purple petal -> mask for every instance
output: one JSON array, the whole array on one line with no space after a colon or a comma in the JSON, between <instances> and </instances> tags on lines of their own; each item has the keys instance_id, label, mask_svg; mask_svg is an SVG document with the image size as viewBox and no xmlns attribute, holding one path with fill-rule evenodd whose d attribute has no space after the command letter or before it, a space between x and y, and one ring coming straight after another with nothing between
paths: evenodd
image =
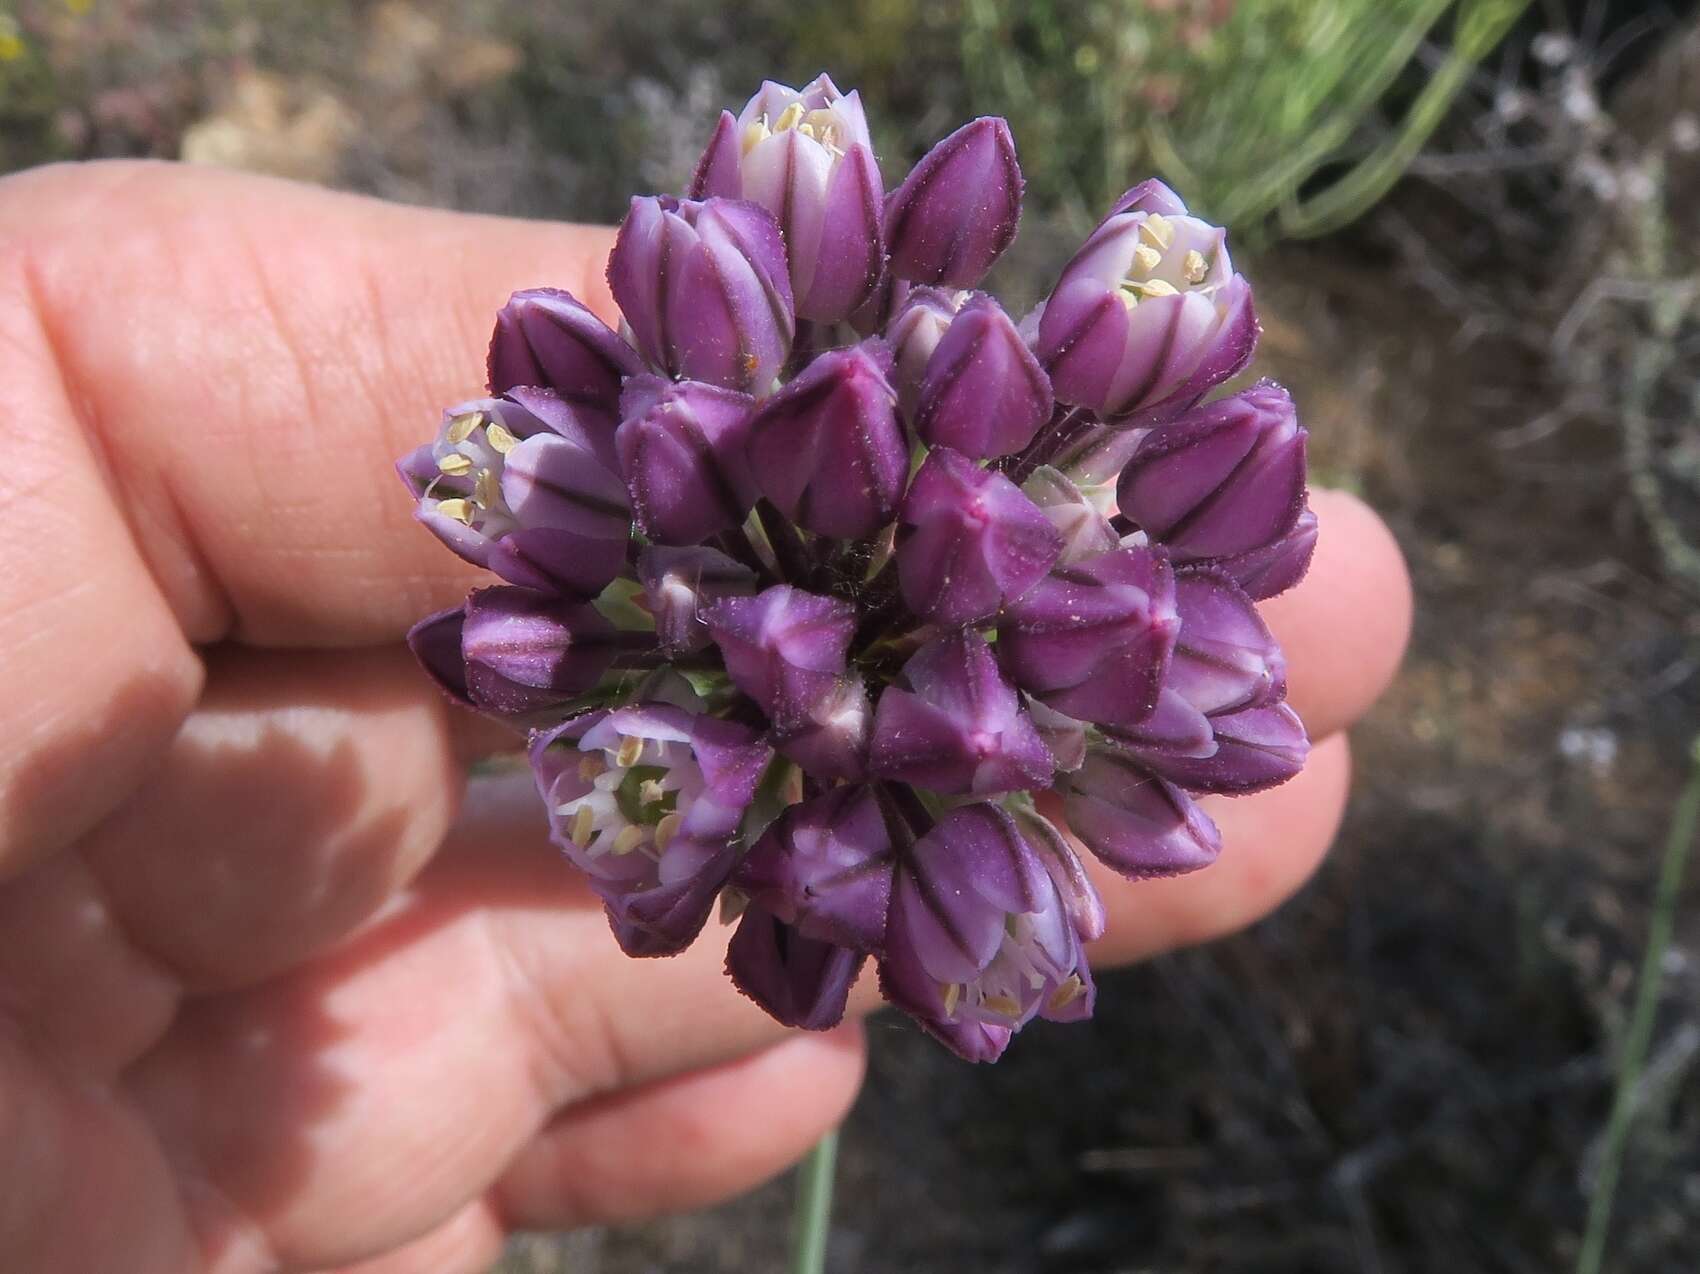
<instances>
[{"instance_id":1,"label":"purple petal","mask_svg":"<svg viewBox=\"0 0 1700 1274\"><path fill-rule=\"evenodd\" d=\"M1210 864L1220 852L1220 837L1213 823L1184 791L1153 776L1132 757L1112 747L1090 747L1084 766L1069 777L1063 803L1070 829L1105 865L1130 878L1178 875Z\"/></svg>"},{"instance_id":2,"label":"purple petal","mask_svg":"<svg viewBox=\"0 0 1700 1274\"><path fill-rule=\"evenodd\" d=\"M621 379L642 369L638 353L570 293L554 288L536 288L516 292L498 313L487 357L489 389L497 395L519 386L547 387L574 407L612 414L618 401Z\"/></svg>"},{"instance_id":3,"label":"purple petal","mask_svg":"<svg viewBox=\"0 0 1700 1274\"><path fill-rule=\"evenodd\" d=\"M892 884L893 852L884 817L869 787L846 784L787 810L754 846L739 867L735 882L759 905L810 937L874 953L882 949Z\"/></svg>"},{"instance_id":4,"label":"purple petal","mask_svg":"<svg viewBox=\"0 0 1700 1274\"><path fill-rule=\"evenodd\" d=\"M1048 376L1017 332L1014 324L994 299L978 296L959 311L928 361L913 423L918 434L930 444L948 446L975 459L1013 454L1026 446L1050 416L1054 401Z\"/></svg>"},{"instance_id":5,"label":"purple petal","mask_svg":"<svg viewBox=\"0 0 1700 1274\"><path fill-rule=\"evenodd\" d=\"M920 160L886 205L885 224L892 271L899 277L918 282L965 288L975 286L1014 239L1018 226L1024 182L1007 122L988 116L968 123L937 144Z\"/></svg>"}]
</instances>

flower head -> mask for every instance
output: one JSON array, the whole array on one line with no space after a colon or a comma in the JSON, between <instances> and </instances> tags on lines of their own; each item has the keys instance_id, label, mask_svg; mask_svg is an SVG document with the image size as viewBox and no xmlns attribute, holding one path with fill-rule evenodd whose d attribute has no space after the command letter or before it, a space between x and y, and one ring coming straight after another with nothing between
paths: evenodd
<instances>
[{"instance_id":1,"label":"flower head","mask_svg":"<svg viewBox=\"0 0 1700 1274\"><path fill-rule=\"evenodd\" d=\"M633 956L671 955L695 940L716 905L736 922L725 957L735 987L785 1025L823 1030L841 1019L858 972L875 963L884 994L964 1058L992 1060L1029 1021L1087 1017L1096 997L1084 946L1102 933L1106 914L1068 837L1038 812L1034 794L1051 791L1084 849L1130 880L1201 869L1225 850L1198 796L1256 791L1297 774L1309 743L1286 698L1285 659L1255 604L1299 582L1318 536L1305 500L1305 435L1287 392L1269 383L1206 402L1249 359L1257 331L1248 282L1230 264L1223 235L1154 180L1135 186L1110 209L1037 310L1018 323L977 287L1016 233L1023 182L1005 122L973 120L931 149L887 198L860 99L823 76L799 89L771 82L714 126L687 195L634 198L608 264L618 321L550 287L516 292L498 314L488 356L489 395L449 410L436 436L398 463L421 523L496 580L415 625L407 641L453 703L522 729L553 841L603 900L617 942Z\"/></svg>"}]
</instances>

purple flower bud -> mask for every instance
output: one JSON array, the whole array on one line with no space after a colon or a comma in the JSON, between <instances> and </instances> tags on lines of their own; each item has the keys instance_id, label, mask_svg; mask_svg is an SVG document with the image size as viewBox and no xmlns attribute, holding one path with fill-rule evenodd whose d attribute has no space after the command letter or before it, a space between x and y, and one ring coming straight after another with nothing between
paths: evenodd
<instances>
[{"instance_id":1,"label":"purple flower bud","mask_svg":"<svg viewBox=\"0 0 1700 1274\"><path fill-rule=\"evenodd\" d=\"M1057 398L1112 418L1133 414L1156 418L1197 401L1208 390L1239 371L1250 359L1258 330L1248 282L1232 271L1223 231L1191 216L1148 210L1136 199L1134 209L1110 216L1093 233L1065 269L1045 306L1038 328L1037 354L1050 373Z\"/></svg>"},{"instance_id":2,"label":"purple flower bud","mask_svg":"<svg viewBox=\"0 0 1700 1274\"><path fill-rule=\"evenodd\" d=\"M1292 400L1285 389L1266 381L1242 392L1199 407L1147 433L1121 475L1117 490L1119 510L1167 548L1177 561L1242 555L1268 546L1292 530L1304 506L1306 472L1305 431L1298 426Z\"/></svg>"},{"instance_id":3,"label":"purple flower bud","mask_svg":"<svg viewBox=\"0 0 1700 1274\"><path fill-rule=\"evenodd\" d=\"M1083 763L1087 741L1085 724L1050 708L1039 700L1028 698L1026 707L1036 729L1053 759L1056 770L1067 772L1075 770Z\"/></svg>"},{"instance_id":4,"label":"purple flower bud","mask_svg":"<svg viewBox=\"0 0 1700 1274\"><path fill-rule=\"evenodd\" d=\"M1071 830L1105 865L1130 878L1179 875L1210 864L1220 852L1220 835L1209 817L1180 789L1155 777L1128 754L1114 747L1097 744L1088 749L1084 765L1066 780L1064 807Z\"/></svg>"},{"instance_id":5,"label":"purple flower bud","mask_svg":"<svg viewBox=\"0 0 1700 1274\"><path fill-rule=\"evenodd\" d=\"M883 342L872 339L857 346L820 355L803 372L758 407L751 423L750 463L760 489L788 519L819 535L848 539L867 536L888 523L896 512L909 466L909 450L896 410L896 397L889 380L892 368L890 352Z\"/></svg>"},{"instance_id":6,"label":"purple flower bud","mask_svg":"<svg viewBox=\"0 0 1700 1274\"><path fill-rule=\"evenodd\" d=\"M975 459L1010 455L1024 448L1050 416L1054 402L1048 377L1017 332L1014 324L994 299L981 295L963 305L927 363L913 422L918 435L930 444L947 446Z\"/></svg>"},{"instance_id":7,"label":"purple flower bud","mask_svg":"<svg viewBox=\"0 0 1700 1274\"><path fill-rule=\"evenodd\" d=\"M621 634L591 605L566 601L517 587L497 587L473 591L466 602L461 648L469 696L475 705L488 712L516 716L559 705L595 687L623 652L649 640L645 634Z\"/></svg>"},{"instance_id":8,"label":"purple flower bud","mask_svg":"<svg viewBox=\"0 0 1700 1274\"><path fill-rule=\"evenodd\" d=\"M772 913L806 937L874 953L882 948L892 881L893 851L885 819L871 789L864 785L844 785L790 808L768 829L739 866L733 882L750 896L752 904Z\"/></svg>"},{"instance_id":9,"label":"purple flower bud","mask_svg":"<svg viewBox=\"0 0 1700 1274\"><path fill-rule=\"evenodd\" d=\"M786 585L777 585L753 597L723 597L705 609L701 614L722 654L730 679L783 730L808 726L811 710L836 693L857 619L855 608L846 601L805 592Z\"/></svg>"},{"instance_id":10,"label":"purple flower bud","mask_svg":"<svg viewBox=\"0 0 1700 1274\"><path fill-rule=\"evenodd\" d=\"M1002 678L987 642L974 631L961 631L928 643L903 667L904 684L891 684L880 694L869 758L875 775L946 793L980 795L1048 787L1055 763L1013 688Z\"/></svg>"},{"instance_id":11,"label":"purple flower bud","mask_svg":"<svg viewBox=\"0 0 1700 1274\"><path fill-rule=\"evenodd\" d=\"M1076 1020L1091 1014L1093 986L1074 918L1082 910L1080 898L1069 899L1012 816L994 805L976 804L952 810L906 854L899 867L890 908L880 979L885 996L914 1017L922 1027L970 1061L994 1060L1002 1052L1013 1032L1037 1015L1054 1020Z\"/></svg>"},{"instance_id":12,"label":"purple flower bud","mask_svg":"<svg viewBox=\"0 0 1700 1274\"><path fill-rule=\"evenodd\" d=\"M806 936L759 907L747 908L728 947L726 969L736 987L783 1026L812 1030L827 1030L837 1025L844 1016L848 995L865 958L862 953Z\"/></svg>"},{"instance_id":13,"label":"purple flower bud","mask_svg":"<svg viewBox=\"0 0 1700 1274\"><path fill-rule=\"evenodd\" d=\"M465 619L465 606L432 614L418 621L407 633L406 642L423 669L450 697L463 706L474 706L467 685L465 663L461 652L462 636Z\"/></svg>"},{"instance_id":14,"label":"purple flower bud","mask_svg":"<svg viewBox=\"0 0 1700 1274\"><path fill-rule=\"evenodd\" d=\"M617 411L622 379L643 369L636 351L568 292L551 288L536 288L516 292L498 313L487 359L490 393L503 394L516 387L543 387L553 390L567 405L611 419Z\"/></svg>"},{"instance_id":15,"label":"purple flower bud","mask_svg":"<svg viewBox=\"0 0 1700 1274\"><path fill-rule=\"evenodd\" d=\"M1215 559L1213 565L1233 578L1255 600L1264 600L1286 591L1300 582L1308 570L1318 536L1318 523L1315 514L1306 506L1288 533L1264 547L1238 556Z\"/></svg>"},{"instance_id":16,"label":"purple flower bud","mask_svg":"<svg viewBox=\"0 0 1700 1274\"><path fill-rule=\"evenodd\" d=\"M865 778L868 772L868 752L871 715L864 681L858 674L839 677L830 690L806 708L800 719L789 719L776 728L774 741L777 749L815 779L824 780Z\"/></svg>"},{"instance_id":17,"label":"purple flower bud","mask_svg":"<svg viewBox=\"0 0 1700 1274\"><path fill-rule=\"evenodd\" d=\"M794 312L783 239L776 219L758 204L719 198L698 202L652 197L633 199L609 260L608 281L638 348L656 370L746 392L765 393L784 362L794 334Z\"/></svg>"},{"instance_id":18,"label":"purple flower bud","mask_svg":"<svg viewBox=\"0 0 1700 1274\"><path fill-rule=\"evenodd\" d=\"M772 753L747 730L731 722L696 715L670 704L652 703L584 714L533 738L530 761L548 813L553 840L585 875L606 904L615 934L628 955L664 955L683 950L699 933L715 897L736 864L735 836Z\"/></svg>"},{"instance_id":19,"label":"purple flower bud","mask_svg":"<svg viewBox=\"0 0 1700 1274\"><path fill-rule=\"evenodd\" d=\"M589 598L601 591L623 568L631 526L625 489L611 463L611 440L597 435L552 391L516 388L508 399L483 399L448 410L438 441L403 458L397 469L420 500L416 517L460 556L522 587Z\"/></svg>"},{"instance_id":20,"label":"purple flower bud","mask_svg":"<svg viewBox=\"0 0 1700 1274\"><path fill-rule=\"evenodd\" d=\"M757 581L754 571L717 550L701 546L685 547L650 546L644 549L638 559L637 574L644 587L645 600L655 620L658 640L665 651L676 654L701 650L711 643L710 633L700 617L700 610L716 597L755 594Z\"/></svg>"},{"instance_id":21,"label":"purple flower bud","mask_svg":"<svg viewBox=\"0 0 1700 1274\"><path fill-rule=\"evenodd\" d=\"M1058 892L1058 896L1080 940L1084 942L1096 941L1105 934L1107 922L1105 908L1080 859L1065 836L1047 819L1025 802L1015 802L1008 812L1017 829L1044 866Z\"/></svg>"},{"instance_id":22,"label":"purple flower bud","mask_svg":"<svg viewBox=\"0 0 1700 1274\"><path fill-rule=\"evenodd\" d=\"M1262 620L1250 598L1225 575L1206 568L1178 572L1175 587L1175 606L1181 622L1173 655L1164 685L1206 716L1221 715L1277 701L1286 695L1285 662L1279 645Z\"/></svg>"},{"instance_id":23,"label":"purple flower bud","mask_svg":"<svg viewBox=\"0 0 1700 1274\"><path fill-rule=\"evenodd\" d=\"M1163 555L1148 548L1126 547L1057 571L1007 607L999 624L998 657L1012 680L1054 709L1077 719L1112 725L1135 725L1152 713L1178 630L1172 569Z\"/></svg>"},{"instance_id":24,"label":"purple flower bud","mask_svg":"<svg viewBox=\"0 0 1700 1274\"><path fill-rule=\"evenodd\" d=\"M880 278L884 260L881 226L883 191L858 93L842 94L824 74L799 91L767 81L736 120L724 113L693 178L692 197L722 196L753 201L774 214L783 230L798 317L830 324L846 318L869 298Z\"/></svg>"},{"instance_id":25,"label":"purple flower bud","mask_svg":"<svg viewBox=\"0 0 1700 1274\"><path fill-rule=\"evenodd\" d=\"M1137 746L1119 738L1115 744L1160 777L1194 792L1238 794L1260 791L1287 781L1301 771L1310 747L1301 720L1288 704L1279 703L1210 718L1216 747L1206 758L1179 756L1166 750Z\"/></svg>"},{"instance_id":26,"label":"purple flower bud","mask_svg":"<svg viewBox=\"0 0 1700 1274\"><path fill-rule=\"evenodd\" d=\"M616 436L621 465L639 525L652 542L689 546L742 524L757 498L745 455L753 400L747 395L701 382L673 383L645 373L629 380L621 399L622 422Z\"/></svg>"},{"instance_id":27,"label":"purple flower bud","mask_svg":"<svg viewBox=\"0 0 1700 1274\"><path fill-rule=\"evenodd\" d=\"M900 587L906 604L918 615L941 624L960 624L990 616L1042 580L1062 550L1062 538L1042 511L1002 474L981 468L950 448L935 447L917 472L903 505L896 549Z\"/></svg>"},{"instance_id":28,"label":"purple flower bud","mask_svg":"<svg viewBox=\"0 0 1700 1274\"><path fill-rule=\"evenodd\" d=\"M894 382L898 390L900 405L905 416L912 417L919 402L922 382L931 357L962 306L974 294L931 287L908 288L906 297L886 329L886 338L893 352L895 364Z\"/></svg>"},{"instance_id":29,"label":"purple flower bud","mask_svg":"<svg viewBox=\"0 0 1700 1274\"><path fill-rule=\"evenodd\" d=\"M1056 562L1062 566L1073 565L1118 548L1120 541L1114 529L1095 503L1070 479L1055 468L1043 466L1031 473L1021 489L1042 511L1062 538L1062 551Z\"/></svg>"},{"instance_id":30,"label":"purple flower bud","mask_svg":"<svg viewBox=\"0 0 1700 1274\"><path fill-rule=\"evenodd\" d=\"M985 117L968 123L937 144L918 162L885 206L885 229L891 269L899 278L966 289L977 284L1015 237L1020 216L1023 181L1008 124L1000 118Z\"/></svg>"}]
</instances>

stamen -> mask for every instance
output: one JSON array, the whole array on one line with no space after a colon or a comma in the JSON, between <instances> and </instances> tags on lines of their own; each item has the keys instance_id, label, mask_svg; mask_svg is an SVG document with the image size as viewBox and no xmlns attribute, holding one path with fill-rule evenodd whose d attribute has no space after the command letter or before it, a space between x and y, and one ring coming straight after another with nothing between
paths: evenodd
<instances>
[{"instance_id":1,"label":"stamen","mask_svg":"<svg viewBox=\"0 0 1700 1274\"><path fill-rule=\"evenodd\" d=\"M982 1007L1000 1015L1013 1018L1019 1016L1021 1009L1020 1004L1011 997L1000 994L986 997L982 1002Z\"/></svg>"},{"instance_id":2,"label":"stamen","mask_svg":"<svg viewBox=\"0 0 1700 1274\"><path fill-rule=\"evenodd\" d=\"M1049 999L1048 1006L1051 1011L1059 1011L1075 1001L1085 993L1084 983L1077 973L1072 975L1058 986Z\"/></svg>"},{"instance_id":3,"label":"stamen","mask_svg":"<svg viewBox=\"0 0 1700 1274\"><path fill-rule=\"evenodd\" d=\"M640 782L639 787L639 801L641 805L650 805L660 802L664 797L665 793L662 783L658 780L651 779Z\"/></svg>"},{"instance_id":4,"label":"stamen","mask_svg":"<svg viewBox=\"0 0 1700 1274\"><path fill-rule=\"evenodd\" d=\"M470 471L473 466L471 459L463 454L459 453L451 453L438 459L437 466L441 473L451 476L460 476Z\"/></svg>"},{"instance_id":5,"label":"stamen","mask_svg":"<svg viewBox=\"0 0 1700 1274\"><path fill-rule=\"evenodd\" d=\"M957 1007L963 990L962 983L942 983L941 988L944 1012L947 1018L954 1016Z\"/></svg>"},{"instance_id":6,"label":"stamen","mask_svg":"<svg viewBox=\"0 0 1700 1274\"><path fill-rule=\"evenodd\" d=\"M619 747L615 755L616 764L622 768L629 768L636 764L642 753L645 741L635 736L623 736Z\"/></svg>"},{"instance_id":7,"label":"stamen","mask_svg":"<svg viewBox=\"0 0 1700 1274\"><path fill-rule=\"evenodd\" d=\"M1146 238L1152 245L1165 250L1172 244L1175 230L1161 214L1151 213L1139 225L1139 236Z\"/></svg>"},{"instance_id":8,"label":"stamen","mask_svg":"<svg viewBox=\"0 0 1700 1274\"><path fill-rule=\"evenodd\" d=\"M605 771L609 767L600 755L593 753L586 753L581 756L578 768L578 774L581 780L588 782L592 781Z\"/></svg>"},{"instance_id":9,"label":"stamen","mask_svg":"<svg viewBox=\"0 0 1700 1274\"><path fill-rule=\"evenodd\" d=\"M1183 274L1188 283L1197 284L1203 282L1208 272L1208 264L1202 253L1195 249L1188 251L1183 259Z\"/></svg>"},{"instance_id":10,"label":"stamen","mask_svg":"<svg viewBox=\"0 0 1700 1274\"><path fill-rule=\"evenodd\" d=\"M570 828L570 837L577 848L586 848L590 843L594 828L594 813L589 805L580 805L574 814Z\"/></svg>"},{"instance_id":11,"label":"stamen","mask_svg":"<svg viewBox=\"0 0 1700 1274\"><path fill-rule=\"evenodd\" d=\"M645 831L643 827L635 825L628 825L617 834L613 842L612 851L615 855L623 855L629 853L638 847L644 839Z\"/></svg>"},{"instance_id":12,"label":"stamen","mask_svg":"<svg viewBox=\"0 0 1700 1274\"><path fill-rule=\"evenodd\" d=\"M800 102L794 102L783 111L772 126L775 133L782 132L795 127L802 120L806 113L806 107Z\"/></svg>"},{"instance_id":13,"label":"stamen","mask_svg":"<svg viewBox=\"0 0 1700 1274\"><path fill-rule=\"evenodd\" d=\"M474 516L473 506L468 500L461 498L440 501L436 506L436 512L470 526Z\"/></svg>"},{"instance_id":14,"label":"stamen","mask_svg":"<svg viewBox=\"0 0 1700 1274\"><path fill-rule=\"evenodd\" d=\"M457 445L466 440L484 422L483 412L473 411L456 416L449 421L445 434L445 441Z\"/></svg>"},{"instance_id":15,"label":"stamen","mask_svg":"<svg viewBox=\"0 0 1700 1274\"><path fill-rule=\"evenodd\" d=\"M1162 260L1162 255L1159 250L1146 244L1139 244L1135 250L1134 257L1136 266L1147 274L1159 267Z\"/></svg>"},{"instance_id":16,"label":"stamen","mask_svg":"<svg viewBox=\"0 0 1700 1274\"><path fill-rule=\"evenodd\" d=\"M665 851L678 831L682 821L682 817L677 811L666 815L655 825L655 841L658 851Z\"/></svg>"},{"instance_id":17,"label":"stamen","mask_svg":"<svg viewBox=\"0 0 1700 1274\"><path fill-rule=\"evenodd\" d=\"M519 445L520 440L503 426L499 423L492 422L486 429L486 437L491 447L500 454L507 454Z\"/></svg>"},{"instance_id":18,"label":"stamen","mask_svg":"<svg viewBox=\"0 0 1700 1274\"><path fill-rule=\"evenodd\" d=\"M1179 295L1178 289L1164 280L1154 279L1147 281L1129 284L1127 288L1145 298Z\"/></svg>"},{"instance_id":19,"label":"stamen","mask_svg":"<svg viewBox=\"0 0 1700 1274\"><path fill-rule=\"evenodd\" d=\"M493 471L485 468L479 473L474 485L473 502L483 508L489 508L499 501L500 493L498 481Z\"/></svg>"},{"instance_id":20,"label":"stamen","mask_svg":"<svg viewBox=\"0 0 1700 1274\"><path fill-rule=\"evenodd\" d=\"M747 155L757 144L771 136L771 131L768 126L766 115L746 126L741 138L741 151Z\"/></svg>"}]
</instances>

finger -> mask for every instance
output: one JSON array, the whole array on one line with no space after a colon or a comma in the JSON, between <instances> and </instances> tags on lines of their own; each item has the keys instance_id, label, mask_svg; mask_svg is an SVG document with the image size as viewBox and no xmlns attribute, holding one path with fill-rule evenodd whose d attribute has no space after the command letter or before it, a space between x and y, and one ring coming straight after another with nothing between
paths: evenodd
<instances>
[{"instance_id":1,"label":"finger","mask_svg":"<svg viewBox=\"0 0 1700 1274\"><path fill-rule=\"evenodd\" d=\"M1289 698L1316 739L1344 728L1363 715L1391 682L1408 644L1412 617L1411 585L1403 557L1387 526L1366 504L1344 491L1315 490L1310 497L1318 518L1319 536L1310 572L1296 589L1261 605L1262 613L1282 645L1289 669Z\"/></svg>"},{"instance_id":2,"label":"finger","mask_svg":"<svg viewBox=\"0 0 1700 1274\"><path fill-rule=\"evenodd\" d=\"M858 1023L823 1034L800 1034L753 1055L574 1107L556 1119L522 1152L497 1185L494 1196L501 1215L516 1228L556 1230L587 1224L625 1223L660 1214L706 1207L749 1189L792 1164L845 1117L862 1081L866 1046Z\"/></svg>"},{"instance_id":3,"label":"finger","mask_svg":"<svg viewBox=\"0 0 1700 1274\"><path fill-rule=\"evenodd\" d=\"M488 1269L501 1253L505 1238L505 1231L500 1218L487 1200L478 1199L464 1206L445 1222L421 1237L383 1255L340 1267L338 1274L480 1274Z\"/></svg>"},{"instance_id":4,"label":"finger","mask_svg":"<svg viewBox=\"0 0 1700 1274\"><path fill-rule=\"evenodd\" d=\"M0 180L0 238L36 283L24 300L27 321L51 333L59 371L100 436L141 549L185 630L200 643L228 634L260 644L345 644L395 639L419 615L457 601L474 575L418 527L392 465L396 456L433 433L444 406L479 394L493 315L514 289L542 284L565 287L610 318L613 310L602 275L611 231L420 210L211 169L117 163L39 170ZM42 408L27 404L9 417L34 428Z\"/></svg>"},{"instance_id":5,"label":"finger","mask_svg":"<svg viewBox=\"0 0 1700 1274\"><path fill-rule=\"evenodd\" d=\"M351 932L415 874L439 845L454 815L464 777L451 745L445 706L401 647L338 654L219 651L210 659L207 693L161 760L158 771L123 808L79 847L100 885L100 894L133 944L195 991L250 984L294 964Z\"/></svg>"},{"instance_id":6,"label":"finger","mask_svg":"<svg viewBox=\"0 0 1700 1274\"><path fill-rule=\"evenodd\" d=\"M1272 912L1302 886L1321 863L1338 830L1349 788L1351 766L1347 737L1337 733L1315 746L1305 769L1289 783L1260 794L1237 798L1209 798L1205 804L1223 834L1221 856L1206 869L1175 878L1128 882L1105 870L1083 847L1076 846L1097 883L1107 911L1106 935L1090 948L1094 964L1122 964L1222 936L1248 926Z\"/></svg>"}]
</instances>

